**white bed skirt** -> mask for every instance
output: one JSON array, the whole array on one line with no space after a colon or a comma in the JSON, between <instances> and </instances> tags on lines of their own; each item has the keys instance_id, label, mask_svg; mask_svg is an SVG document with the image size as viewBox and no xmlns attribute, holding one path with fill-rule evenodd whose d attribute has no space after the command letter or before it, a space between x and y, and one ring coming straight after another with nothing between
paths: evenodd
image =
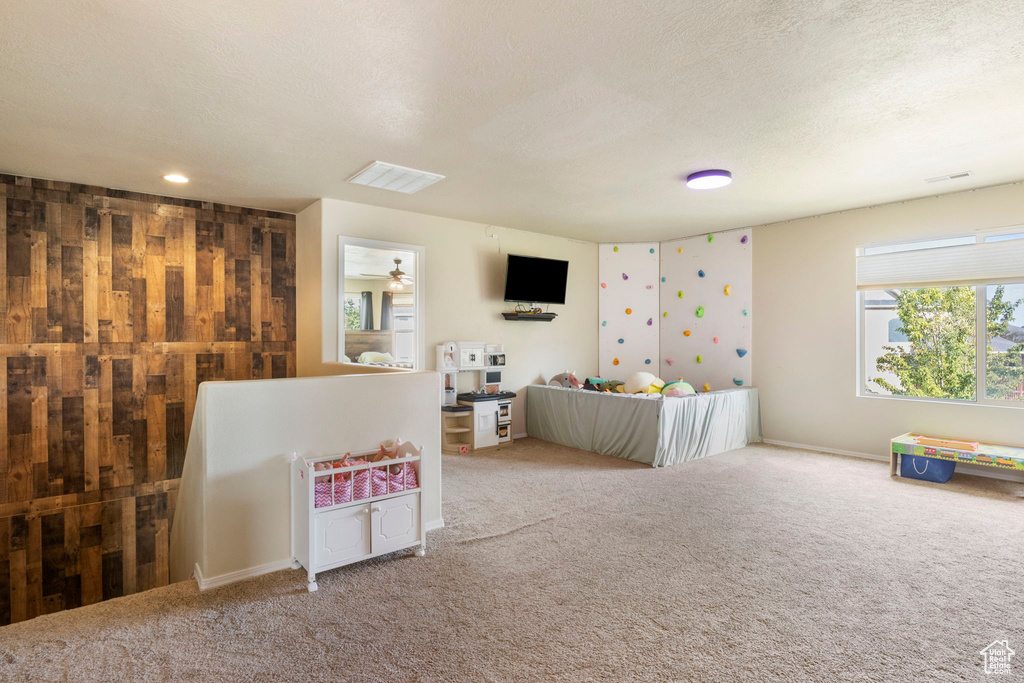
<instances>
[{"instance_id":1,"label":"white bed skirt","mask_svg":"<svg viewBox=\"0 0 1024 683\"><path fill-rule=\"evenodd\" d=\"M736 449L763 440L757 388L742 388L704 393L688 397L649 397L580 390L531 384L527 389L527 432L532 437L576 448L644 463L657 467L669 466Z\"/></svg>"}]
</instances>

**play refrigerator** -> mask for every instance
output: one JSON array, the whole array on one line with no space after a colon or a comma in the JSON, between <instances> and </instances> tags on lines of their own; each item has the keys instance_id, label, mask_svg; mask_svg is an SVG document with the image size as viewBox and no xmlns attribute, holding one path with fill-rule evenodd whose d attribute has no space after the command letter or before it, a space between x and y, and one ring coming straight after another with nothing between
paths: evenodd
<instances>
[{"instance_id":1,"label":"play refrigerator","mask_svg":"<svg viewBox=\"0 0 1024 683\"><path fill-rule=\"evenodd\" d=\"M317 590L316 575L320 572L407 548L414 548L417 556L425 555L425 539L420 480L421 449L417 449L410 443L397 442L390 451L383 446L377 451L295 460L292 465L292 533L293 567L307 569L309 592Z\"/></svg>"}]
</instances>

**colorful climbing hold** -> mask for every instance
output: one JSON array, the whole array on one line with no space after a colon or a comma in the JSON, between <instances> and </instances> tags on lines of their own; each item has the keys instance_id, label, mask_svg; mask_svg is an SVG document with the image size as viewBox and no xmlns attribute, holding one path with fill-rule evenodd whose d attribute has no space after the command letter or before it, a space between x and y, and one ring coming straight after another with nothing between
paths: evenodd
<instances>
[{"instance_id":1,"label":"colorful climbing hold","mask_svg":"<svg viewBox=\"0 0 1024 683\"><path fill-rule=\"evenodd\" d=\"M681 290L679 290L677 294L678 298L683 298L684 296L684 292Z\"/></svg>"},{"instance_id":2,"label":"colorful climbing hold","mask_svg":"<svg viewBox=\"0 0 1024 683\"><path fill-rule=\"evenodd\" d=\"M606 326L607 325L607 321L602 321L602 326Z\"/></svg>"},{"instance_id":3,"label":"colorful climbing hold","mask_svg":"<svg viewBox=\"0 0 1024 683\"><path fill-rule=\"evenodd\" d=\"M729 285L725 285L724 290L724 295L729 296L731 295L731 286Z\"/></svg>"},{"instance_id":4,"label":"colorful climbing hold","mask_svg":"<svg viewBox=\"0 0 1024 683\"><path fill-rule=\"evenodd\" d=\"M645 359L645 364L649 365L650 363L651 365L651 359Z\"/></svg>"},{"instance_id":5,"label":"colorful climbing hold","mask_svg":"<svg viewBox=\"0 0 1024 683\"><path fill-rule=\"evenodd\" d=\"M653 319L651 318L649 318L647 322L648 327L649 326L652 326L653 322Z\"/></svg>"},{"instance_id":6,"label":"colorful climbing hold","mask_svg":"<svg viewBox=\"0 0 1024 683\"><path fill-rule=\"evenodd\" d=\"M662 283L666 282L666 277L662 276L664 277L661 277L661 281Z\"/></svg>"},{"instance_id":7,"label":"colorful climbing hold","mask_svg":"<svg viewBox=\"0 0 1024 683\"><path fill-rule=\"evenodd\" d=\"M624 342L624 338L619 338L618 341L619 344L623 344Z\"/></svg>"},{"instance_id":8,"label":"colorful climbing hold","mask_svg":"<svg viewBox=\"0 0 1024 683\"><path fill-rule=\"evenodd\" d=\"M614 246L613 248L613 252L617 252L619 251L619 247L618 246Z\"/></svg>"},{"instance_id":9,"label":"colorful climbing hold","mask_svg":"<svg viewBox=\"0 0 1024 683\"><path fill-rule=\"evenodd\" d=\"M743 357L749 352L745 349L736 349L736 352L741 359Z\"/></svg>"},{"instance_id":10,"label":"colorful climbing hold","mask_svg":"<svg viewBox=\"0 0 1024 683\"><path fill-rule=\"evenodd\" d=\"M665 361L668 366L672 366L674 363L674 358L666 358L666 360Z\"/></svg>"},{"instance_id":11,"label":"colorful climbing hold","mask_svg":"<svg viewBox=\"0 0 1024 683\"><path fill-rule=\"evenodd\" d=\"M668 312L666 311L667 312L663 312L663 317L667 318L668 316Z\"/></svg>"},{"instance_id":12,"label":"colorful climbing hold","mask_svg":"<svg viewBox=\"0 0 1024 683\"><path fill-rule=\"evenodd\" d=\"M702 355L697 355L696 358L696 362L698 363L702 363L703 361Z\"/></svg>"},{"instance_id":13,"label":"colorful climbing hold","mask_svg":"<svg viewBox=\"0 0 1024 683\"><path fill-rule=\"evenodd\" d=\"M603 282L600 285L600 286L602 289L606 289L607 288L607 284Z\"/></svg>"},{"instance_id":14,"label":"colorful climbing hold","mask_svg":"<svg viewBox=\"0 0 1024 683\"><path fill-rule=\"evenodd\" d=\"M650 248L649 253L653 254L655 253L655 249L654 248Z\"/></svg>"},{"instance_id":15,"label":"colorful climbing hold","mask_svg":"<svg viewBox=\"0 0 1024 683\"><path fill-rule=\"evenodd\" d=\"M618 358L614 358L613 361L613 365L619 365L620 362Z\"/></svg>"},{"instance_id":16,"label":"colorful climbing hold","mask_svg":"<svg viewBox=\"0 0 1024 683\"><path fill-rule=\"evenodd\" d=\"M704 317L705 311L705 310L703 306L698 306L695 312L696 316L696 317L700 318Z\"/></svg>"},{"instance_id":17,"label":"colorful climbing hold","mask_svg":"<svg viewBox=\"0 0 1024 683\"><path fill-rule=\"evenodd\" d=\"M706 275L704 271L703 270L699 270L698 272L698 276L703 279Z\"/></svg>"},{"instance_id":18,"label":"colorful climbing hold","mask_svg":"<svg viewBox=\"0 0 1024 683\"><path fill-rule=\"evenodd\" d=\"M745 380L737 378L733 379L734 384L738 386L742 386Z\"/></svg>"},{"instance_id":19,"label":"colorful climbing hold","mask_svg":"<svg viewBox=\"0 0 1024 683\"><path fill-rule=\"evenodd\" d=\"M709 383L704 383L703 388L705 392L709 392L710 391L710 387Z\"/></svg>"},{"instance_id":20,"label":"colorful climbing hold","mask_svg":"<svg viewBox=\"0 0 1024 683\"><path fill-rule=\"evenodd\" d=\"M629 315L632 313L632 309L630 308L626 308L625 311L626 314Z\"/></svg>"},{"instance_id":21,"label":"colorful climbing hold","mask_svg":"<svg viewBox=\"0 0 1024 683\"><path fill-rule=\"evenodd\" d=\"M717 336L713 338L713 342L716 344L720 343L719 342L719 338Z\"/></svg>"},{"instance_id":22,"label":"colorful climbing hold","mask_svg":"<svg viewBox=\"0 0 1024 683\"><path fill-rule=\"evenodd\" d=\"M647 284L646 289L649 290L653 289L653 285L648 285Z\"/></svg>"},{"instance_id":23,"label":"colorful climbing hold","mask_svg":"<svg viewBox=\"0 0 1024 683\"><path fill-rule=\"evenodd\" d=\"M684 330L683 335L687 337L688 337L691 335L691 331L689 330Z\"/></svg>"},{"instance_id":24,"label":"colorful climbing hold","mask_svg":"<svg viewBox=\"0 0 1024 683\"><path fill-rule=\"evenodd\" d=\"M685 250L681 247L680 246L677 251L677 253L681 254Z\"/></svg>"},{"instance_id":25,"label":"colorful climbing hold","mask_svg":"<svg viewBox=\"0 0 1024 683\"><path fill-rule=\"evenodd\" d=\"M741 244L745 244L749 241L749 237L747 235L743 235L740 240Z\"/></svg>"},{"instance_id":26,"label":"colorful climbing hold","mask_svg":"<svg viewBox=\"0 0 1024 683\"><path fill-rule=\"evenodd\" d=\"M627 274L623 273L622 274L622 278L623 280L627 280L629 279Z\"/></svg>"},{"instance_id":27,"label":"colorful climbing hold","mask_svg":"<svg viewBox=\"0 0 1024 683\"><path fill-rule=\"evenodd\" d=\"M714 241L714 235L712 234L708 234L707 237L707 242L709 243L713 243Z\"/></svg>"},{"instance_id":28,"label":"colorful climbing hold","mask_svg":"<svg viewBox=\"0 0 1024 683\"><path fill-rule=\"evenodd\" d=\"M749 314L748 310L747 309L743 309L742 313L744 316L748 316Z\"/></svg>"}]
</instances>

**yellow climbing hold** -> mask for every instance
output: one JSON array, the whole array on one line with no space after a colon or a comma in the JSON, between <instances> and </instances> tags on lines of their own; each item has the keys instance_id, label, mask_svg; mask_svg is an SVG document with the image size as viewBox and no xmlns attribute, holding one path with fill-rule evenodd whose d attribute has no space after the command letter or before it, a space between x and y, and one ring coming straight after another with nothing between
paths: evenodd
<instances>
[{"instance_id":1,"label":"yellow climbing hold","mask_svg":"<svg viewBox=\"0 0 1024 683\"><path fill-rule=\"evenodd\" d=\"M702 363L703 361L702 355L697 355L696 358L696 362L698 363Z\"/></svg>"},{"instance_id":2,"label":"yellow climbing hold","mask_svg":"<svg viewBox=\"0 0 1024 683\"><path fill-rule=\"evenodd\" d=\"M626 308L625 311L626 314L629 315L632 313L632 309L630 308Z\"/></svg>"},{"instance_id":3,"label":"yellow climbing hold","mask_svg":"<svg viewBox=\"0 0 1024 683\"><path fill-rule=\"evenodd\" d=\"M724 294L727 296L731 295L731 286L729 285L725 285L724 290Z\"/></svg>"},{"instance_id":4,"label":"yellow climbing hold","mask_svg":"<svg viewBox=\"0 0 1024 683\"><path fill-rule=\"evenodd\" d=\"M613 361L613 365L617 365L616 366L620 364L619 358L614 358Z\"/></svg>"},{"instance_id":5,"label":"yellow climbing hold","mask_svg":"<svg viewBox=\"0 0 1024 683\"><path fill-rule=\"evenodd\" d=\"M709 383L704 383L703 388L705 392L709 392L710 391L710 387Z\"/></svg>"},{"instance_id":6,"label":"yellow climbing hold","mask_svg":"<svg viewBox=\"0 0 1024 683\"><path fill-rule=\"evenodd\" d=\"M619 247L618 246L614 246L613 248L613 252L617 252L619 251Z\"/></svg>"},{"instance_id":7,"label":"yellow climbing hold","mask_svg":"<svg viewBox=\"0 0 1024 683\"><path fill-rule=\"evenodd\" d=\"M677 253L683 253L684 249L681 247L679 247Z\"/></svg>"},{"instance_id":8,"label":"yellow climbing hold","mask_svg":"<svg viewBox=\"0 0 1024 683\"><path fill-rule=\"evenodd\" d=\"M667 311L663 313L663 317L667 318L668 317L668 313Z\"/></svg>"},{"instance_id":9,"label":"yellow climbing hold","mask_svg":"<svg viewBox=\"0 0 1024 683\"><path fill-rule=\"evenodd\" d=\"M679 290L677 294L678 298L683 298L684 296L684 292L681 290Z\"/></svg>"}]
</instances>

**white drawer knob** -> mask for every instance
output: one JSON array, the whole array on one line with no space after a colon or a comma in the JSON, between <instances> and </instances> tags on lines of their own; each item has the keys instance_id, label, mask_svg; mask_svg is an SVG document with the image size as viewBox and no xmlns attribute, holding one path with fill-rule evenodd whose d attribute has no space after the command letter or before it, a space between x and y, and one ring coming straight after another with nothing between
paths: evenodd
<instances>
[{"instance_id":1,"label":"white drawer knob","mask_svg":"<svg viewBox=\"0 0 1024 683\"><path fill-rule=\"evenodd\" d=\"M374 506L371 508L371 512L379 512L381 511L381 507L379 506Z\"/></svg>"}]
</instances>

